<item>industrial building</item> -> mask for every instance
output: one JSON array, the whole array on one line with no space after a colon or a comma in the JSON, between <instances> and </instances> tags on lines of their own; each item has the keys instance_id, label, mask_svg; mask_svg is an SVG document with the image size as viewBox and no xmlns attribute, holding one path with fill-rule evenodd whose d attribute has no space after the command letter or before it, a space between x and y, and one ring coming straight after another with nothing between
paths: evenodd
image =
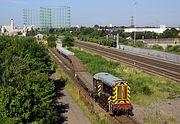
<instances>
[{"instance_id":1,"label":"industrial building","mask_svg":"<svg viewBox=\"0 0 180 124\"><path fill-rule=\"evenodd\" d=\"M39 28L43 31L52 28L69 28L71 25L71 18L70 7L66 6L61 6L57 7L41 7L38 9L23 9L23 15L24 25L28 26L26 27L33 25L37 28Z\"/></svg>"},{"instance_id":2,"label":"industrial building","mask_svg":"<svg viewBox=\"0 0 180 124\"><path fill-rule=\"evenodd\" d=\"M124 31L128 33L137 32L154 32L159 34L162 33L167 29L165 25L160 25L160 27L154 28L145 28L147 27L143 28L145 27L139 28L140 27L132 28L125 28Z\"/></svg>"},{"instance_id":3,"label":"industrial building","mask_svg":"<svg viewBox=\"0 0 180 124\"><path fill-rule=\"evenodd\" d=\"M12 36L18 35L21 36L26 36L27 32L26 27L22 28L19 28L14 26L14 22L13 19L11 19L10 24L11 25L5 25L1 26L0 30L1 28L0 33L2 34Z\"/></svg>"}]
</instances>

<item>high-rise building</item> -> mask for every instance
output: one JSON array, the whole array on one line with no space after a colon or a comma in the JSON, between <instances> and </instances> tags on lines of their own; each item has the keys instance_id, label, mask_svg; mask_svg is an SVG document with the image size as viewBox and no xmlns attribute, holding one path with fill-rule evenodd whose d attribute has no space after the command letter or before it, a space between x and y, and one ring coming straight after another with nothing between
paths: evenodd
<instances>
[{"instance_id":1,"label":"high-rise building","mask_svg":"<svg viewBox=\"0 0 180 124\"><path fill-rule=\"evenodd\" d=\"M28 26L32 26L33 25L38 27L39 23L39 11L35 9L23 9L23 15L24 25Z\"/></svg>"},{"instance_id":2,"label":"high-rise building","mask_svg":"<svg viewBox=\"0 0 180 124\"><path fill-rule=\"evenodd\" d=\"M41 30L44 30L52 28L52 18L53 20L52 16L52 12L51 8L48 8L40 7L40 25L39 25Z\"/></svg>"},{"instance_id":3,"label":"high-rise building","mask_svg":"<svg viewBox=\"0 0 180 124\"><path fill-rule=\"evenodd\" d=\"M41 29L42 30L46 30L50 28L69 28L71 25L71 19L70 7L64 6L60 6L58 7L39 7L41 8L34 10L36 9L23 9L23 13L24 25L29 26L34 25L37 29L37 27Z\"/></svg>"},{"instance_id":4,"label":"high-rise building","mask_svg":"<svg viewBox=\"0 0 180 124\"><path fill-rule=\"evenodd\" d=\"M61 28L70 27L71 26L70 13L70 7L63 6L61 7L56 7L52 9L52 19L53 17L52 23L52 27L55 28Z\"/></svg>"}]
</instances>

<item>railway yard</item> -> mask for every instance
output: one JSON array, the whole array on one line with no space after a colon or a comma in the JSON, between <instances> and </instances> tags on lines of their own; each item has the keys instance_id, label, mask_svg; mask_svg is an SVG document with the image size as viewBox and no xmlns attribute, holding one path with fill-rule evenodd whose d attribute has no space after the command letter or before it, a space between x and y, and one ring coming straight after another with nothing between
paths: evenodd
<instances>
[{"instance_id":1,"label":"railway yard","mask_svg":"<svg viewBox=\"0 0 180 124\"><path fill-rule=\"evenodd\" d=\"M147 73L160 75L160 76L164 77L180 82L180 63L177 63L164 60L159 58L143 56L134 54L135 53L128 53L118 49L109 48L95 44L86 42L76 41L75 44L77 47L85 49L89 51L94 52L98 54L115 60L119 62L121 62L133 67L136 67L142 70Z\"/></svg>"},{"instance_id":2,"label":"railway yard","mask_svg":"<svg viewBox=\"0 0 180 124\"><path fill-rule=\"evenodd\" d=\"M64 69L63 70L68 76L74 84L79 90L79 94L83 100L90 109L92 111L95 113L103 113L103 115L116 124L133 124L144 123L143 120L139 121L138 117L142 116L143 112L143 111L147 111L149 110L144 110L138 106L135 105L136 109L138 109L139 113L134 117L124 116L111 116L101 107L94 100L91 96L92 82L92 75L88 72L87 72L85 67L79 59L75 56L63 56L65 55L59 53L56 49L52 48L47 49L49 50L50 55L58 66L59 66ZM129 53L119 50L105 47L97 45L90 43L85 43L79 41L75 43L76 47L87 50L117 61L120 62L124 63L131 67L134 67L139 68L145 72L151 74L160 75L160 76L174 80L178 82L180 81L180 65L179 63L171 62L167 62L162 59L152 58L133 54ZM173 103L171 102L165 103L161 103L163 107L164 106L170 107L165 104L172 106L179 103L179 100ZM172 107L173 109L176 107ZM157 113L156 111L153 113ZM156 104L155 107L157 106Z\"/></svg>"},{"instance_id":3,"label":"railway yard","mask_svg":"<svg viewBox=\"0 0 180 124\"><path fill-rule=\"evenodd\" d=\"M72 65L76 66L77 64L79 68L80 66L80 72L77 72L82 75L83 75L79 81L75 78L75 70L71 67L73 66L67 66L72 64L65 58L60 54L58 53L56 49L48 49L51 56L58 66L59 64L61 68L63 68L64 71L70 78L78 88L79 89L79 93L82 98L86 104L87 104L91 111L97 112L99 113L103 113L104 116L108 118L113 122L111 123L118 124L138 124L137 119L136 121L134 117L120 116L110 116L109 113L105 112L105 110L100 107L97 103L95 103L92 97L91 98L88 91L87 93L87 88L88 88L92 87L91 82L90 84L92 78L89 76L92 76L88 73L82 72L81 73L83 66L79 61L74 61L78 63L75 63ZM89 85L82 85L81 81L87 81L87 83L84 83ZM83 70L85 70L84 68Z\"/></svg>"}]
</instances>

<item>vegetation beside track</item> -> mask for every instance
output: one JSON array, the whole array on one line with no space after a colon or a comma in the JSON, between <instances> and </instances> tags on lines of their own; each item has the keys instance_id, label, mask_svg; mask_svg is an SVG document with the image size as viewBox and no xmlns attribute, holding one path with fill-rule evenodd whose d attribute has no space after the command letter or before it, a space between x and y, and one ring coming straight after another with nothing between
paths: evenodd
<instances>
[{"instance_id":1,"label":"vegetation beside track","mask_svg":"<svg viewBox=\"0 0 180 124\"><path fill-rule=\"evenodd\" d=\"M151 124L168 124L168 122L175 124L177 123L177 120L175 116L171 115L168 116L170 117L167 117L163 116L160 112L156 112L155 116L151 115L145 117L144 120L146 123Z\"/></svg>"},{"instance_id":2,"label":"vegetation beside track","mask_svg":"<svg viewBox=\"0 0 180 124\"><path fill-rule=\"evenodd\" d=\"M105 116L101 115L99 114L101 113L96 113L95 111L91 110L90 110L81 97L79 93L80 92L78 88L72 83L71 82L67 76L63 75L60 69L56 69L56 75L60 80L61 82L65 82L65 89L72 98L82 109L86 115L91 121L94 124L111 124L111 123Z\"/></svg>"},{"instance_id":3,"label":"vegetation beside track","mask_svg":"<svg viewBox=\"0 0 180 124\"><path fill-rule=\"evenodd\" d=\"M17 124L21 123L25 124L27 123L40 124L45 123L49 124L51 123L55 123L57 119L52 107L52 100L55 95L54 90L55 87L53 83L49 78L52 73L51 69L52 65L52 62L45 47L41 44L38 44L33 38L2 36L0 36L0 123L7 124Z\"/></svg>"},{"instance_id":4,"label":"vegetation beside track","mask_svg":"<svg viewBox=\"0 0 180 124\"><path fill-rule=\"evenodd\" d=\"M151 103L161 99L174 98L176 98L180 93L180 83L162 78L158 76L155 76L146 74L139 70L135 68L128 67L127 65L121 64L115 61L111 60L109 60L98 55L83 51L80 50L76 48L71 48L71 49L75 54L75 55L79 57L86 66L88 71L93 75L98 72L107 72L119 77L129 82L131 86L131 90L132 102L139 105L144 106L151 104Z\"/></svg>"}]
</instances>

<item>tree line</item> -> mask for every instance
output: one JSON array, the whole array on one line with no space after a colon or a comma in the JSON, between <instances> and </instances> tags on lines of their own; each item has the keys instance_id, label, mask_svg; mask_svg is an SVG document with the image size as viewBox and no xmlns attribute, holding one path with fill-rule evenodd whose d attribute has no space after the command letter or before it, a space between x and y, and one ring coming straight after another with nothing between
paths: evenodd
<instances>
[{"instance_id":1,"label":"tree line","mask_svg":"<svg viewBox=\"0 0 180 124\"><path fill-rule=\"evenodd\" d=\"M114 47L116 46L116 34L119 33L119 43L123 45L127 45L136 47L141 48L145 48L157 50L174 53L179 54L180 52L180 45L173 46L169 46L165 49L162 47L158 45L155 45L151 47L147 47L147 45L142 42L141 39L151 39L170 38L178 38L180 37L179 35L180 31L179 31L174 28L169 29L165 30L162 34L158 34L154 32L136 32L136 41L137 42L133 43L134 35L134 33L127 33L122 29L115 30L112 28L107 30L102 28L101 30L100 30L96 28L89 28L81 27L83 28L75 29L69 29L73 31L72 32L71 34L78 39L84 41L92 42L107 46ZM65 33L65 30L64 31Z\"/></svg>"},{"instance_id":2,"label":"tree line","mask_svg":"<svg viewBox=\"0 0 180 124\"><path fill-rule=\"evenodd\" d=\"M134 32L130 33L124 32L124 27L118 28L119 27L114 28L106 27L100 27L96 25L92 28L88 27L74 28L64 29L66 28L58 29L50 29L48 35L49 35L48 42L48 46L53 47L56 45L55 42L56 41L55 36L61 36L62 45L65 46L73 46L74 44L74 39L91 42L97 43L98 44L107 46L112 47L116 47L116 36L118 32L119 34L119 43L122 45L127 45L139 48L145 48L157 50L179 54L180 53L179 49L180 47L179 45L175 46L169 46L165 49L162 47L158 45L151 46L147 46L143 41L140 40L145 39L151 39L170 38L180 38L179 33L180 33L177 29L173 28L165 30L162 34L158 34L154 32L136 32L136 42L133 42L134 36Z\"/></svg>"},{"instance_id":3,"label":"tree line","mask_svg":"<svg viewBox=\"0 0 180 124\"><path fill-rule=\"evenodd\" d=\"M52 108L52 98L55 94L54 95L54 90L55 86L49 78L51 74L52 61L51 61L46 48L41 44L39 44L32 38L12 37L6 36L0 36L0 95L0 122L3 122L4 124L29 123L37 124L42 123L55 123L56 119L55 113Z\"/></svg>"}]
</instances>

